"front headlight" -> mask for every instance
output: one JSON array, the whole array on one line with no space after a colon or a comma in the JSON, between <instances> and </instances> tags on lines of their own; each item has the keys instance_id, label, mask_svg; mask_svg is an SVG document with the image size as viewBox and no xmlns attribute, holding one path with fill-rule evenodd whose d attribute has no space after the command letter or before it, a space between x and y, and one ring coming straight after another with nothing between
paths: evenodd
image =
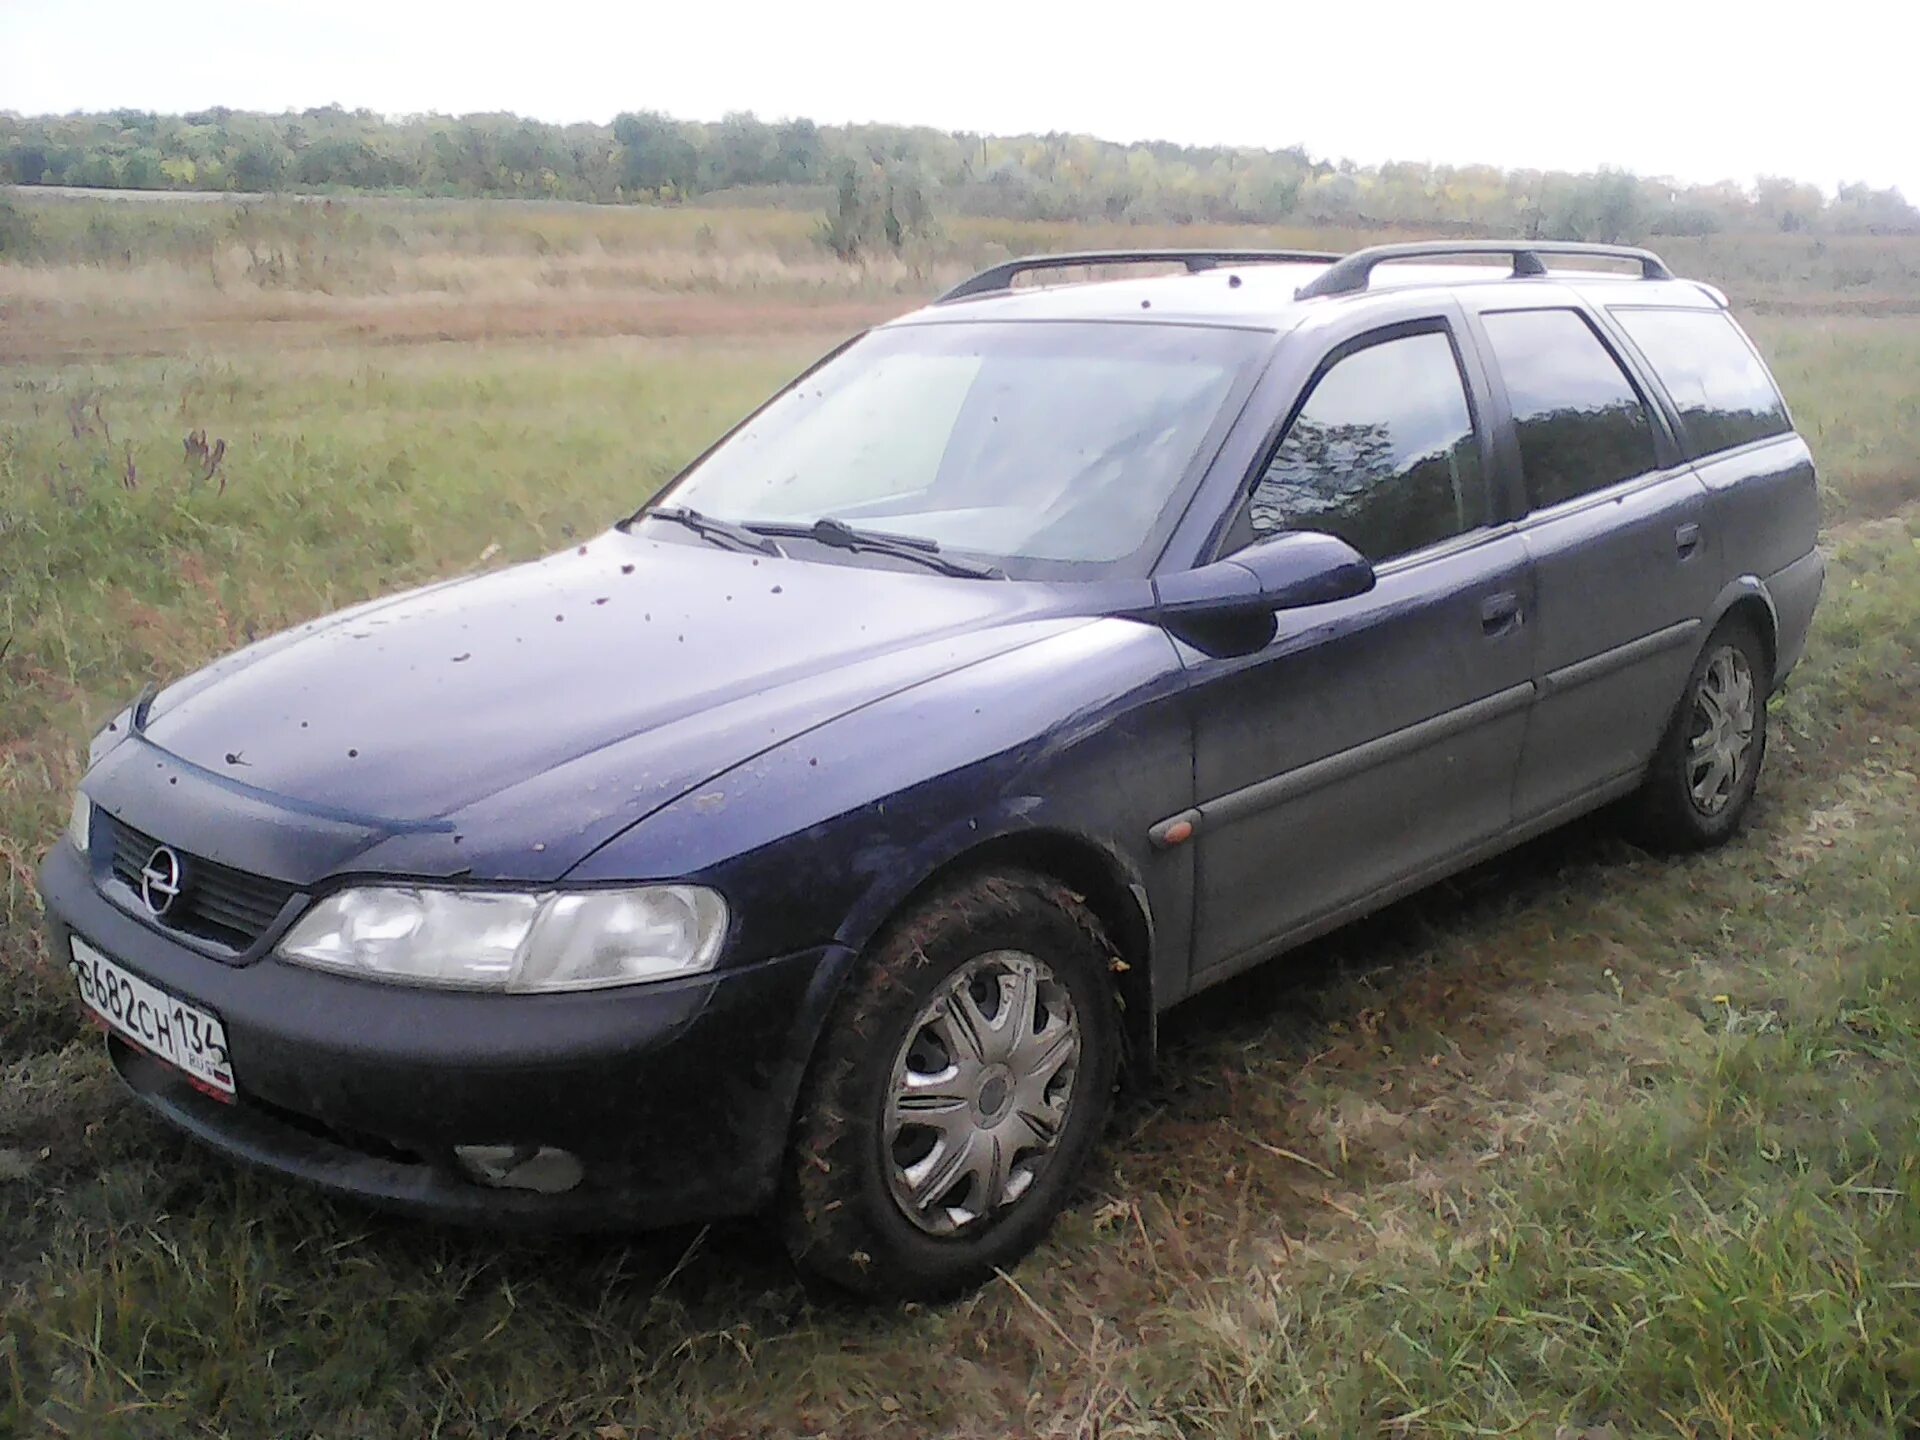
<instances>
[{"instance_id":1,"label":"front headlight","mask_svg":"<svg viewBox=\"0 0 1920 1440\"><path fill-rule=\"evenodd\" d=\"M584 990L692 975L712 969L725 936L728 910L719 894L696 886L664 885L628 889L529 894L403 887L357 887L327 897L299 920L277 948L279 957L311 967L406 983L521 992Z\"/></svg>"},{"instance_id":2,"label":"front headlight","mask_svg":"<svg viewBox=\"0 0 1920 1440\"><path fill-rule=\"evenodd\" d=\"M90 852L90 828L92 805L83 792L76 791L67 829L67 836L71 844L83 855Z\"/></svg>"}]
</instances>

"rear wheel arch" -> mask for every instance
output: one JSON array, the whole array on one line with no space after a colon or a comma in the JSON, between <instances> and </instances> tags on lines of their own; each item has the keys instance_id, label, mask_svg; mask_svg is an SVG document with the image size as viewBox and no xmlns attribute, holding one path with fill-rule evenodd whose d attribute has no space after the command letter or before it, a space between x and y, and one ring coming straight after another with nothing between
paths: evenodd
<instances>
[{"instance_id":1,"label":"rear wheel arch","mask_svg":"<svg viewBox=\"0 0 1920 1440\"><path fill-rule=\"evenodd\" d=\"M1691 851L1719 845L1737 832L1749 808L1766 752L1767 701L1772 669L1771 613L1759 599L1743 599L1721 612L1691 666L1685 686L1628 809L1630 831L1641 844L1660 851ZM1717 714L1696 710L1696 697L1722 652L1739 652L1733 663L1754 673L1743 701L1731 712L1722 704ZM1701 803L1692 767L1697 764L1725 764L1712 747L1731 732L1743 736L1728 779L1715 783L1713 771L1707 771L1707 784L1725 783L1731 792L1710 806ZM1688 740L1697 720L1701 731L1695 741ZM1709 745L1706 751L1692 750L1693 743Z\"/></svg>"},{"instance_id":2,"label":"rear wheel arch","mask_svg":"<svg viewBox=\"0 0 1920 1440\"><path fill-rule=\"evenodd\" d=\"M1758 595L1747 595L1738 600L1725 611L1715 629L1731 621L1745 623L1758 638L1765 653L1769 690L1774 682L1777 663L1777 622L1772 607Z\"/></svg>"},{"instance_id":3,"label":"rear wheel arch","mask_svg":"<svg viewBox=\"0 0 1920 1440\"><path fill-rule=\"evenodd\" d=\"M1745 625L1758 637L1767 665L1768 695L1772 693L1777 657L1777 618L1770 598L1758 580L1751 576L1743 576L1727 585L1709 611L1695 655L1697 662L1729 624ZM1679 722L1681 711L1687 702L1691 684L1691 677L1676 697L1663 725L1662 734Z\"/></svg>"},{"instance_id":4,"label":"rear wheel arch","mask_svg":"<svg viewBox=\"0 0 1920 1440\"><path fill-rule=\"evenodd\" d=\"M1755 576L1741 576L1726 587L1718 598L1709 616L1702 642L1703 649L1729 620L1742 622L1749 626L1759 639L1765 653L1771 686L1778 660L1778 620L1773 603L1764 586Z\"/></svg>"}]
</instances>

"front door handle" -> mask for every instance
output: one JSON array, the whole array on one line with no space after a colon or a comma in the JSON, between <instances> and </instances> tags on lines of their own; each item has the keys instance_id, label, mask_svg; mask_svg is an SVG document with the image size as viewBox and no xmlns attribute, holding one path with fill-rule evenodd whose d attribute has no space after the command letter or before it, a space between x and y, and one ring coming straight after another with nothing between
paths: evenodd
<instances>
[{"instance_id":1,"label":"front door handle","mask_svg":"<svg viewBox=\"0 0 1920 1440\"><path fill-rule=\"evenodd\" d=\"M1701 528L1698 523L1688 522L1680 525L1676 528L1674 536L1677 553L1681 559L1689 559L1698 549L1701 542Z\"/></svg>"},{"instance_id":2,"label":"front door handle","mask_svg":"<svg viewBox=\"0 0 1920 1440\"><path fill-rule=\"evenodd\" d=\"M1522 618L1519 596L1515 591L1497 592L1485 598L1481 606L1481 621L1484 633L1490 638L1498 638L1518 628Z\"/></svg>"}]
</instances>

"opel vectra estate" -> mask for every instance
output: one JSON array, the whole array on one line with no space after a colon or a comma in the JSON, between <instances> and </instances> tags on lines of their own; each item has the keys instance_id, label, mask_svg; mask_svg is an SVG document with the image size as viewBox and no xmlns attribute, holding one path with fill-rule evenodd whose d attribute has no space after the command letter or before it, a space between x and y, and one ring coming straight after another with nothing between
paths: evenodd
<instances>
[{"instance_id":1,"label":"opel vectra estate","mask_svg":"<svg viewBox=\"0 0 1920 1440\"><path fill-rule=\"evenodd\" d=\"M1616 801L1649 845L1712 846L1741 824L1763 765L1766 700L1799 659L1822 582L1814 466L1765 367L1718 293L1634 249L1487 241L1374 248L1346 256L1180 251L1036 257L999 266L827 356L604 535L544 560L379 600L254 645L131 705L97 736L69 830L41 874L55 941L134 1095L218 1151L369 1202L487 1223L646 1225L770 1211L803 1270L866 1293L936 1297L974 1284L1036 1244L1086 1168L1120 1078L1152 1065L1156 1014L1211 984L1585 811ZM1146 261L1181 274L1015 288L1032 271Z\"/></svg>"}]
</instances>

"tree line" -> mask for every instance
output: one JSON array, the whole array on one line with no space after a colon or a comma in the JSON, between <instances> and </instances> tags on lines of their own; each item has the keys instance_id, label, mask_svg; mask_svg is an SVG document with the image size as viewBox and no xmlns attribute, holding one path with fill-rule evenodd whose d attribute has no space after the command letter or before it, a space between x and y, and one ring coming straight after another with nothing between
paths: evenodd
<instances>
[{"instance_id":1,"label":"tree line","mask_svg":"<svg viewBox=\"0 0 1920 1440\"><path fill-rule=\"evenodd\" d=\"M670 203L743 188L764 188L767 201L829 209L823 240L844 252L909 245L941 212L1051 221L1200 222L1493 230L1539 238L1602 240L1763 230L1845 233L1920 233L1920 213L1896 190L1844 184L1831 198L1812 185L1776 177L1687 185L1610 170L1587 174L1404 162L1365 166L1316 158L1303 150L1108 142L1081 135L997 136L888 125L824 126L802 119L767 122L745 112L709 124L638 110L606 124L550 124L507 114L388 116L332 106L270 115L219 108L173 116L131 110L33 118L0 112L0 179L17 184L160 190L348 192Z\"/></svg>"}]
</instances>

